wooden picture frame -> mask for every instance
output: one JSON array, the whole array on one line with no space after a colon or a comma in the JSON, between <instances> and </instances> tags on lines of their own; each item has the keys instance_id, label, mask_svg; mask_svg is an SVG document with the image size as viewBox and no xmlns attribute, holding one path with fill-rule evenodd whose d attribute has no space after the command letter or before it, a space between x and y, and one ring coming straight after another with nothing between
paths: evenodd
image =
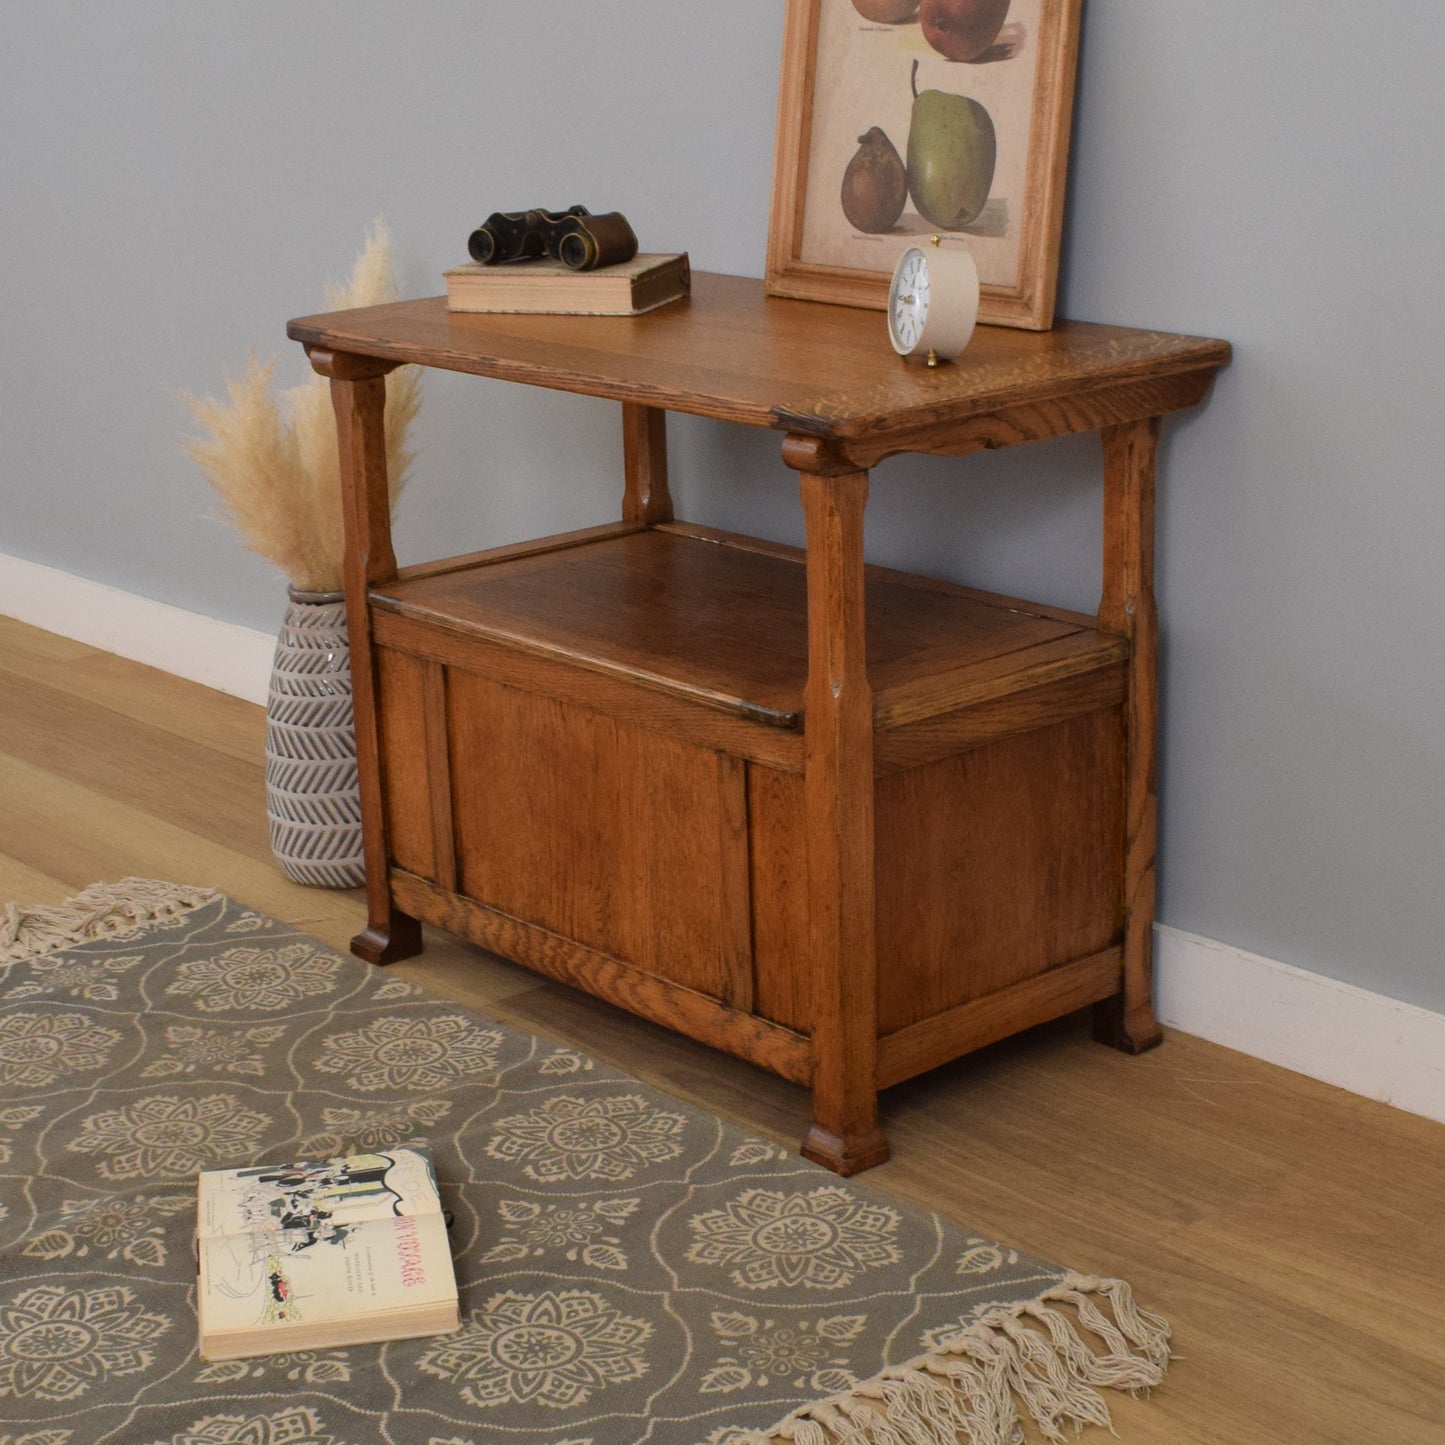
<instances>
[{"instance_id":1,"label":"wooden picture frame","mask_svg":"<svg viewBox=\"0 0 1445 1445\"><path fill-rule=\"evenodd\" d=\"M907 246L934 233L973 252L982 282L980 322L1046 331L1053 320L1082 0L950 0L953 6L1004 13L1001 29L972 60L951 59L937 48L970 49L992 24L961 39L938 28L949 0L923 0L924 15L889 24L867 16L909 10L909 0L787 0L765 289L772 295L883 309L895 260ZM844 182L851 160L872 145L849 182L852 215L873 227L888 219L905 184L901 213L887 227L864 231L844 212ZM936 219L921 214L916 176L927 177L922 193ZM992 168L980 158L990 129L994 139ZM877 127L894 153L890 161L874 136ZM915 97L938 91L921 107Z\"/></svg>"}]
</instances>

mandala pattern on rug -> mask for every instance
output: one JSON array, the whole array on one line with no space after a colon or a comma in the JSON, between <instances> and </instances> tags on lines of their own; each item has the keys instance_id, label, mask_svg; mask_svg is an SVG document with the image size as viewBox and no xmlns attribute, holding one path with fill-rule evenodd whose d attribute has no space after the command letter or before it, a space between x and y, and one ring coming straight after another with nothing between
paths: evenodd
<instances>
[{"instance_id":1,"label":"mandala pattern on rug","mask_svg":"<svg viewBox=\"0 0 1445 1445\"><path fill-rule=\"evenodd\" d=\"M638 1380L648 1371L645 1347L654 1330L648 1322L627 1316L598 1293L578 1290L555 1292L548 1290L535 1295L508 1291L490 1298L455 1337L425 1353L418 1363L423 1370L460 1384L463 1399L480 1408L534 1402L561 1411L588 1403L594 1392L615 1383Z\"/></svg>"},{"instance_id":2,"label":"mandala pattern on rug","mask_svg":"<svg viewBox=\"0 0 1445 1445\"><path fill-rule=\"evenodd\" d=\"M495 1261L519 1260L557 1250L568 1262L580 1262L591 1267L609 1270L627 1270L629 1261L618 1236L610 1231L622 1227L641 1205L640 1198L626 1198L569 1206L503 1199L498 1207L504 1235L482 1258Z\"/></svg>"},{"instance_id":3,"label":"mandala pattern on rug","mask_svg":"<svg viewBox=\"0 0 1445 1445\"><path fill-rule=\"evenodd\" d=\"M588 1179L619 1181L629 1180L640 1168L676 1158L683 1149L679 1138L686 1121L676 1113L659 1109L638 1094L597 1098L556 1097L529 1113L501 1120L486 1152L494 1159L523 1162L526 1176L543 1183Z\"/></svg>"},{"instance_id":4,"label":"mandala pattern on rug","mask_svg":"<svg viewBox=\"0 0 1445 1445\"><path fill-rule=\"evenodd\" d=\"M350 1087L365 1092L406 1089L435 1090L494 1070L503 1035L496 1029L479 1027L475 1021L459 1015L437 1018L386 1017L356 1031L325 1038L322 1053L313 1065L321 1072L344 1075Z\"/></svg>"},{"instance_id":5,"label":"mandala pattern on rug","mask_svg":"<svg viewBox=\"0 0 1445 1445\"><path fill-rule=\"evenodd\" d=\"M87 962L75 962L63 954L35 961L33 976L3 992L3 998L21 999L60 994L92 1002L111 1002L120 997L117 976L143 961L139 955Z\"/></svg>"},{"instance_id":6,"label":"mandala pattern on rug","mask_svg":"<svg viewBox=\"0 0 1445 1445\"><path fill-rule=\"evenodd\" d=\"M787 1193L762 1189L743 1192L724 1209L700 1215L689 1222L697 1241L686 1253L690 1263L713 1266L737 1265L730 1277L740 1288L763 1291L777 1287L835 1290L850 1284L861 1272L897 1264L902 1257L892 1238L897 1232L901 1216L892 1207L864 1202L843 1187L831 1186Z\"/></svg>"},{"instance_id":7,"label":"mandala pattern on rug","mask_svg":"<svg viewBox=\"0 0 1445 1445\"><path fill-rule=\"evenodd\" d=\"M0 1086L43 1088L55 1084L61 1077L104 1068L121 1035L85 1015L17 1012L0 1015Z\"/></svg>"},{"instance_id":8,"label":"mandala pattern on rug","mask_svg":"<svg viewBox=\"0 0 1445 1445\"><path fill-rule=\"evenodd\" d=\"M109 1378L135 1374L155 1362L157 1341L172 1328L172 1320L139 1307L131 1290L123 1288L80 1289L43 1285L30 1288L0 1303L0 1396L29 1397L58 1402L75 1399Z\"/></svg>"},{"instance_id":9,"label":"mandala pattern on rug","mask_svg":"<svg viewBox=\"0 0 1445 1445\"><path fill-rule=\"evenodd\" d=\"M712 1326L723 1348L730 1350L705 1376L699 1388L703 1393L728 1392L756 1385L765 1389L775 1379L787 1380L797 1390L808 1390L822 1398L849 1390L857 1383L848 1348L865 1331L866 1317L858 1314L780 1323L739 1313L718 1312L712 1316Z\"/></svg>"},{"instance_id":10,"label":"mandala pattern on rug","mask_svg":"<svg viewBox=\"0 0 1445 1445\"><path fill-rule=\"evenodd\" d=\"M156 1095L82 1119L81 1134L67 1146L73 1151L106 1155L98 1168L106 1180L194 1175L204 1169L229 1166L224 1162L252 1158L269 1118L243 1106L230 1094L202 1095Z\"/></svg>"},{"instance_id":11,"label":"mandala pattern on rug","mask_svg":"<svg viewBox=\"0 0 1445 1445\"><path fill-rule=\"evenodd\" d=\"M171 995L191 995L199 1009L209 1012L252 1010L267 1013L289 1008L309 998L328 993L335 987L339 960L313 944L301 943L277 949L233 948L216 957L182 964L167 991Z\"/></svg>"},{"instance_id":12,"label":"mandala pattern on rug","mask_svg":"<svg viewBox=\"0 0 1445 1445\"><path fill-rule=\"evenodd\" d=\"M142 1077L151 1078L204 1072L261 1078L267 1065L262 1050L285 1035L285 1026L276 1025L247 1029L211 1029L190 1025L169 1025L165 1032L167 1050L143 1069Z\"/></svg>"},{"instance_id":13,"label":"mandala pattern on rug","mask_svg":"<svg viewBox=\"0 0 1445 1445\"><path fill-rule=\"evenodd\" d=\"M163 1268L167 1259L165 1231L167 1218L195 1209L195 1195L139 1196L108 1195L92 1200L62 1202L59 1225L27 1241L22 1252L29 1257L52 1260L68 1257L84 1258L93 1250L111 1261L119 1261L144 1268Z\"/></svg>"},{"instance_id":14,"label":"mandala pattern on rug","mask_svg":"<svg viewBox=\"0 0 1445 1445\"><path fill-rule=\"evenodd\" d=\"M452 1106L446 1099L412 1100L400 1105L369 1110L347 1107L323 1108L320 1115L325 1129L304 1140L298 1152L302 1158L329 1157L345 1153L374 1152L414 1140L425 1141L434 1126L448 1114Z\"/></svg>"}]
</instances>

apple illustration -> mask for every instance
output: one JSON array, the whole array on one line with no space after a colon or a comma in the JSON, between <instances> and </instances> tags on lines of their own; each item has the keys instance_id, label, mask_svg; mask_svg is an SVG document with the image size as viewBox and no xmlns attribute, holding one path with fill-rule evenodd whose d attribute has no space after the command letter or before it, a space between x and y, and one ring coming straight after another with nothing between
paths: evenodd
<instances>
[{"instance_id":1,"label":"apple illustration","mask_svg":"<svg viewBox=\"0 0 1445 1445\"><path fill-rule=\"evenodd\" d=\"M983 55L995 41L1004 23L1009 7L1009 0L920 0L919 17L924 37L932 48L951 61L974 61Z\"/></svg>"},{"instance_id":2,"label":"apple illustration","mask_svg":"<svg viewBox=\"0 0 1445 1445\"><path fill-rule=\"evenodd\" d=\"M865 19L880 23L900 23L910 20L917 14L919 7L919 0L852 0L854 7Z\"/></svg>"}]
</instances>

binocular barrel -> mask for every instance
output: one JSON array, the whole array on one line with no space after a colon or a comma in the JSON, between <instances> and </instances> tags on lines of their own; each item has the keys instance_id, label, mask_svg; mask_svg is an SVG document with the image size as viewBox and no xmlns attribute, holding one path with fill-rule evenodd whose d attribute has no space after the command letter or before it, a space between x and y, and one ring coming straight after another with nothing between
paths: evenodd
<instances>
[{"instance_id":1,"label":"binocular barrel","mask_svg":"<svg viewBox=\"0 0 1445 1445\"><path fill-rule=\"evenodd\" d=\"M559 213L536 209L523 212L495 213L469 236L468 250L473 260L486 266L547 256L555 257L572 270L588 270L629 260L637 254L638 242L630 225L620 211L593 216L585 207L575 206Z\"/></svg>"}]
</instances>

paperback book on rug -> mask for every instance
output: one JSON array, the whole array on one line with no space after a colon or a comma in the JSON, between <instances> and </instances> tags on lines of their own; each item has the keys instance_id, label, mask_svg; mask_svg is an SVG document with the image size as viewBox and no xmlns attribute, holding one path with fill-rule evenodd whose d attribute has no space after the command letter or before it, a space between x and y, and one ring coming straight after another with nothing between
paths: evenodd
<instances>
[{"instance_id":1,"label":"paperback book on rug","mask_svg":"<svg viewBox=\"0 0 1445 1445\"><path fill-rule=\"evenodd\" d=\"M430 1151L420 1145L377 1153L201 1173L198 1186L198 1304L201 1356L210 1362L284 1351L309 1350L446 1333L459 1327L457 1286Z\"/></svg>"}]
</instances>

